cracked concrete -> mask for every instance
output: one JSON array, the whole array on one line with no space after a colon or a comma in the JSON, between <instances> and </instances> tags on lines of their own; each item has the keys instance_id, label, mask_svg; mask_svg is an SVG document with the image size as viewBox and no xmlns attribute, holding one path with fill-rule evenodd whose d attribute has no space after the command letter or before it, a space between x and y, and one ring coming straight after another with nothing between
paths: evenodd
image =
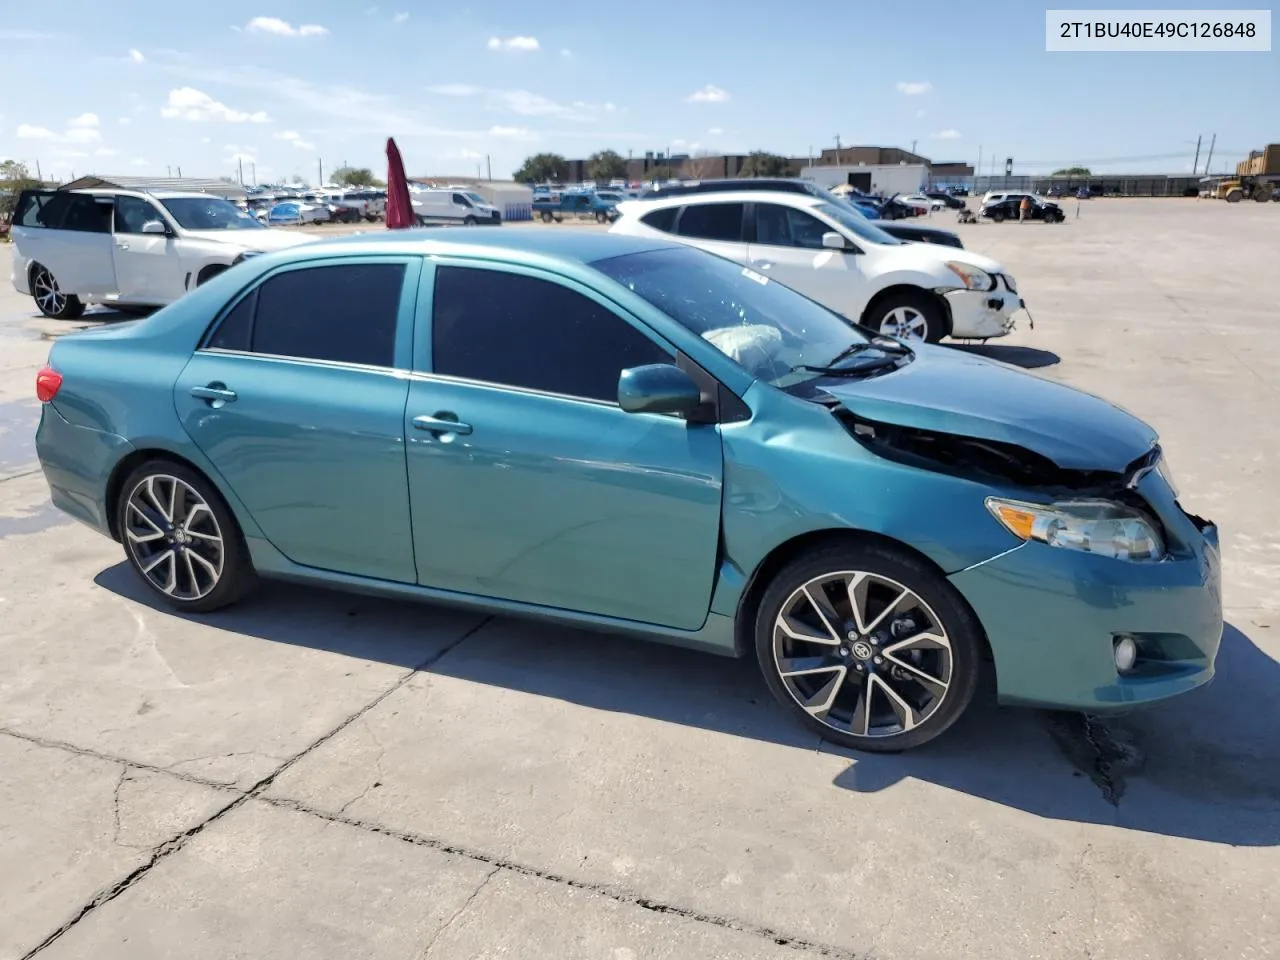
<instances>
[{"instance_id":1,"label":"cracked concrete","mask_svg":"<svg viewBox=\"0 0 1280 960\"><path fill-rule=\"evenodd\" d=\"M907 756L862 756L816 743L775 709L750 666L623 639L286 586L269 588L236 610L190 621L151 607L122 565L118 546L47 512L47 494L18 421L0 423L0 897L0 959L273 956L329 958L755 958L810 957L922 960L945 956L1188 960L1274 957L1280 945L1272 882L1280 863L1280 760L1276 740L1280 677L1280 504L1274 497L1280 430L1271 410L1280 374L1280 340L1259 278L1268 276L1260 252L1280 246L1280 221L1251 205L1097 201L1064 228L961 227L968 246L1005 260L1036 311L1037 330L979 350L1121 401L1160 430L1188 506L1222 524L1229 628L1213 686L1155 710L1101 723L997 709L984 699L942 742ZM29 384L59 323L32 319L11 291L0 290L0 419L33 417Z\"/></svg>"}]
</instances>

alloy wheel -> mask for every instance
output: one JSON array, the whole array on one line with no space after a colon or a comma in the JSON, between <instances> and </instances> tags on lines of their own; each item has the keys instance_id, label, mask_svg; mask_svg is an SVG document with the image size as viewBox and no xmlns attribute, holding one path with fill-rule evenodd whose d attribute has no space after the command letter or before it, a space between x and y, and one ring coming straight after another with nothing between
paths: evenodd
<instances>
[{"instance_id":1,"label":"alloy wheel","mask_svg":"<svg viewBox=\"0 0 1280 960\"><path fill-rule=\"evenodd\" d=\"M912 340L926 340L928 333L928 319L918 310L909 306L898 306L887 312L882 319L880 325L880 332L885 335Z\"/></svg>"},{"instance_id":2,"label":"alloy wheel","mask_svg":"<svg viewBox=\"0 0 1280 960\"><path fill-rule=\"evenodd\" d=\"M225 543L215 515L207 502L190 484L174 476L159 473L146 476L134 487L126 503L123 531L128 549L139 570L156 589L175 600L198 601L213 591L222 578L225 558Z\"/></svg>"},{"instance_id":3,"label":"alloy wheel","mask_svg":"<svg viewBox=\"0 0 1280 960\"><path fill-rule=\"evenodd\" d=\"M38 266L34 274L32 282L34 298L41 311L52 317L64 311L67 304L67 297L60 290L54 278L48 269L43 266Z\"/></svg>"},{"instance_id":4,"label":"alloy wheel","mask_svg":"<svg viewBox=\"0 0 1280 960\"><path fill-rule=\"evenodd\" d=\"M814 719L837 732L858 737L887 738L915 729L935 714L946 699L952 678L953 662L950 638L938 617L916 593L889 577L861 571L842 571L813 578L791 593L774 621L772 644L774 665L787 693Z\"/></svg>"}]
</instances>

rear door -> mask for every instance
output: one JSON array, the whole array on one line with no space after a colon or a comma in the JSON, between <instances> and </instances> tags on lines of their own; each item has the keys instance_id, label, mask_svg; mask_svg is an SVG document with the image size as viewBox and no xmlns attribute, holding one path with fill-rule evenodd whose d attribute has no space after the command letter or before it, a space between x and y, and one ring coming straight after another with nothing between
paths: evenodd
<instances>
[{"instance_id":1,"label":"rear door","mask_svg":"<svg viewBox=\"0 0 1280 960\"><path fill-rule=\"evenodd\" d=\"M124 303L153 304L168 304L184 294L183 275L174 238L167 219L153 203L144 198L117 194L114 206L113 239L113 261L119 300ZM144 224L156 222L165 227L165 233L155 234L143 233Z\"/></svg>"},{"instance_id":2,"label":"rear door","mask_svg":"<svg viewBox=\"0 0 1280 960\"><path fill-rule=\"evenodd\" d=\"M864 258L856 253L822 248L822 236L833 229L806 211L779 204L759 203L751 205L754 212L753 242L749 246L748 266L854 320L860 316L869 296L867 281L862 272Z\"/></svg>"},{"instance_id":3,"label":"rear door","mask_svg":"<svg viewBox=\"0 0 1280 960\"><path fill-rule=\"evenodd\" d=\"M739 202L708 202L687 205L682 208L675 222L674 233L685 243L746 265L749 255L743 232L746 204Z\"/></svg>"},{"instance_id":4,"label":"rear door","mask_svg":"<svg viewBox=\"0 0 1280 960\"><path fill-rule=\"evenodd\" d=\"M282 266L246 293L226 312L175 384L174 402L184 427L248 511L268 541L289 560L300 565L351 575L408 583L416 580L410 524L403 423L420 257L347 257Z\"/></svg>"},{"instance_id":5,"label":"rear door","mask_svg":"<svg viewBox=\"0 0 1280 960\"><path fill-rule=\"evenodd\" d=\"M12 232L20 257L47 267L63 293L80 296L102 296L115 292L115 282L111 236L112 198L65 191L30 191L25 207L17 211Z\"/></svg>"}]
</instances>

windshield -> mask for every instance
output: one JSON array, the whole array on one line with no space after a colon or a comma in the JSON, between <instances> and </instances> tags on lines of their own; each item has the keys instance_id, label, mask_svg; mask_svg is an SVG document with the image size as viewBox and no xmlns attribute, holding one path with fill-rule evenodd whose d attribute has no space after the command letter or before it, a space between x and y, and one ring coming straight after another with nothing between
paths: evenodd
<instances>
[{"instance_id":1,"label":"windshield","mask_svg":"<svg viewBox=\"0 0 1280 960\"><path fill-rule=\"evenodd\" d=\"M481 205L487 205L487 201L483 197L476 193L472 192L468 192L464 195L474 203Z\"/></svg>"},{"instance_id":2,"label":"windshield","mask_svg":"<svg viewBox=\"0 0 1280 960\"><path fill-rule=\"evenodd\" d=\"M173 198L160 200L163 206L183 228L191 230L219 230L264 229L263 225L255 218L223 198Z\"/></svg>"},{"instance_id":3,"label":"windshield","mask_svg":"<svg viewBox=\"0 0 1280 960\"><path fill-rule=\"evenodd\" d=\"M813 372L795 370L801 365L824 366L852 344L868 340L840 316L800 294L734 262L692 248L682 247L621 256L593 262L592 267L618 282L691 331L707 340L754 376L782 388L815 377Z\"/></svg>"},{"instance_id":4,"label":"windshield","mask_svg":"<svg viewBox=\"0 0 1280 960\"><path fill-rule=\"evenodd\" d=\"M823 214L857 237L870 242L883 245L901 245L903 242L884 231L869 220L853 207L841 201L817 204L813 209Z\"/></svg>"}]
</instances>

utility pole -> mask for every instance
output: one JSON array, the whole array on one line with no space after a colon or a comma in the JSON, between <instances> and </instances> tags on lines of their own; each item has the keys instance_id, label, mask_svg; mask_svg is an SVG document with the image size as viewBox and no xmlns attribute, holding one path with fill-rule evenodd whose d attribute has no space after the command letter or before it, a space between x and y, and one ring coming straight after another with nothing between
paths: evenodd
<instances>
[{"instance_id":1,"label":"utility pole","mask_svg":"<svg viewBox=\"0 0 1280 960\"><path fill-rule=\"evenodd\" d=\"M40 166L38 158L36 162L37 168L37 181L43 184L43 179L42 172Z\"/></svg>"},{"instance_id":2,"label":"utility pole","mask_svg":"<svg viewBox=\"0 0 1280 960\"><path fill-rule=\"evenodd\" d=\"M486 166L487 180L491 182L492 181L492 177L491 160L490 155L486 154L485 161Z\"/></svg>"},{"instance_id":3,"label":"utility pole","mask_svg":"<svg viewBox=\"0 0 1280 960\"><path fill-rule=\"evenodd\" d=\"M323 169L323 163L322 159L318 158L318 178L317 187L322 186L324 182Z\"/></svg>"},{"instance_id":4,"label":"utility pole","mask_svg":"<svg viewBox=\"0 0 1280 960\"><path fill-rule=\"evenodd\" d=\"M841 165L841 138L839 134L835 135L836 153L836 165L837 167Z\"/></svg>"},{"instance_id":5,"label":"utility pole","mask_svg":"<svg viewBox=\"0 0 1280 960\"><path fill-rule=\"evenodd\" d=\"M251 162L251 176L253 183L253 185L257 186L256 173L256 162Z\"/></svg>"},{"instance_id":6,"label":"utility pole","mask_svg":"<svg viewBox=\"0 0 1280 960\"><path fill-rule=\"evenodd\" d=\"M172 177L172 166L167 165L166 169L167 173L167 177L171 179Z\"/></svg>"},{"instance_id":7,"label":"utility pole","mask_svg":"<svg viewBox=\"0 0 1280 960\"><path fill-rule=\"evenodd\" d=\"M912 146L911 151L914 156L915 152L916 154L917 140L912 140Z\"/></svg>"},{"instance_id":8,"label":"utility pole","mask_svg":"<svg viewBox=\"0 0 1280 960\"><path fill-rule=\"evenodd\" d=\"M1213 151L1216 144L1216 133L1214 133L1211 140L1211 144L1209 148L1208 157L1206 161L1205 173L1206 177L1210 175L1210 167Z\"/></svg>"},{"instance_id":9,"label":"utility pole","mask_svg":"<svg viewBox=\"0 0 1280 960\"><path fill-rule=\"evenodd\" d=\"M243 168L243 161L242 157L237 157L238 165L238 175L239 183L242 187L244 185Z\"/></svg>"},{"instance_id":10,"label":"utility pole","mask_svg":"<svg viewBox=\"0 0 1280 960\"><path fill-rule=\"evenodd\" d=\"M1198 159L1201 147L1202 136L1198 135L1196 146L1195 160L1193 162L1193 166L1192 173L1194 178L1198 168Z\"/></svg>"},{"instance_id":11,"label":"utility pole","mask_svg":"<svg viewBox=\"0 0 1280 960\"><path fill-rule=\"evenodd\" d=\"M978 151L978 155L977 164L975 168L977 177L981 175L982 153L982 145L979 145ZM976 182L975 187L976 189Z\"/></svg>"},{"instance_id":12,"label":"utility pole","mask_svg":"<svg viewBox=\"0 0 1280 960\"><path fill-rule=\"evenodd\" d=\"M177 175L178 179L182 179L182 174L180 166L178 166L177 169Z\"/></svg>"}]
</instances>

